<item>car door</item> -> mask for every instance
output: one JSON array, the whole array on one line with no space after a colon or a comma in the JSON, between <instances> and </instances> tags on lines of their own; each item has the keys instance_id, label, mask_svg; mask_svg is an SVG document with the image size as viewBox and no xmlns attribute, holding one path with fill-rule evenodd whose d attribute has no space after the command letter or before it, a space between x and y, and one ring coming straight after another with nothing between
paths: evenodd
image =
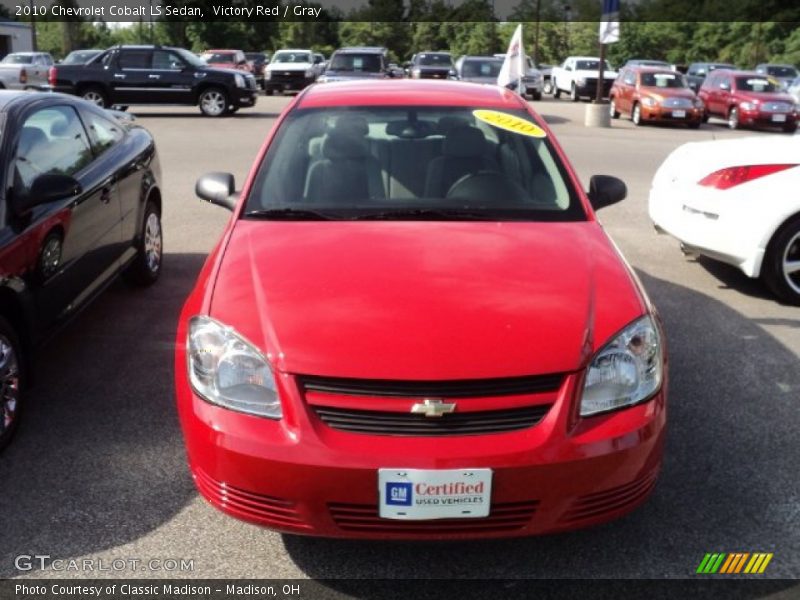
<instances>
[{"instance_id":1,"label":"car door","mask_svg":"<svg viewBox=\"0 0 800 600\"><path fill-rule=\"evenodd\" d=\"M29 214L19 216L19 221L32 228L41 227L42 222L54 219L52 229L42 236L36 267L30 276L36 307L45 327L66 317L82 305L117 269L117 256L120 251L120 208L116 185L105 165L95 159L86 131L74 107L66 104L55 104L34 109L23 116L16 138L9 178L12 198L23 198L30 193L33 181L41 174L56 173L73 176L80 183L81 191L76 195L34 207Z\"/></svg>"},{"instance_id":2,"label":"car door","mask_svg":"<svg viewBox=\"0 0 800 600\"><path fill-rule=\"evenodd\" d=\"M146 74L148 90L148 96L151 102L168 103L192 103L192 91L195 80L195 73L183 59L174 52L166 49L157 49L152 52L152 58L150 69Z\"/></svg>"},{"instance_id":3,"label":"car door","mask_svg":"<svg viewBox=\"0 0 800 600\"><path fill-rule=\"evenodd\" d=\"M152 83L149 77L151 70L152 50L137 48L122 48L117 54L116 69L114 69L110 84L112 96L111 104L130 104L145 103L153 97L150 91Z\"/></svg>"},{"instance_id":4,"label":"car door","mask_svg":"<svg viewBox=\"0 0 800 600\"><path fill-rule=\"evenodd\" d=\"M636 72L630 69L626 69L623 76L621 88L622 92L622 102L621 111L627 114L631 112L636 88L636 83L637 79Z\"/></svg>"}]
</instances>

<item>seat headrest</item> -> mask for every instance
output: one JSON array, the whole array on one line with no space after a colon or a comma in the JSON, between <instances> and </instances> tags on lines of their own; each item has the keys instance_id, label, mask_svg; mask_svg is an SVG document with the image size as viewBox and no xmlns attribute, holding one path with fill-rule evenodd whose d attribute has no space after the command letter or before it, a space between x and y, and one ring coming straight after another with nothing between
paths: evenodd
<instances>
[{"instance_id":1,"label":"seat headrest","mask_svg":"<svg viewBox=\"0 0 800 600\"><path fill-rule=\"evenodd\" d=\"M51 136L56 137L63 137L68 134L69 124L66 118L59 118L52 123L50 128L50 132Z\"/></svg>"},{"instance_id":2,"label":"seat headrest","mask_svg":"<svg viewBox=\"0 0 800 600\"><path fill-rule=\"evenodd\" d=\"M47 137L43 131L37 127L26 126L22 128L19 141L17 154L21 156L26 156L36 145L47 143Z\"/></svg>"},{"instance_id":3,"label":"seat headrest","mask_svg":"<svg viewBox=\"0 0 800 600\"><path fill-rule=\"evenodd\" d=\"M443 154L448 156L457 157L475 157L482 156L485 152L486 139L483 133L477 128L470 126L462 126L450 130L446 136L443 145Z\"/></svg>"},{"instance_id":4,"label":"seat headrest","mask_svg":"<svg viewBox=\"0 0 800 600\"><path fill-rule=\"evenodd\" d=\"M369 129L367 121L365 117L357 115L350 115L344 114L337 119L334 126L334 130L345 131L355 135L365 136L369 133Z\"/></svg>"},{"instance_id":5,"label":"seat headrest","mask_svg":"<svg viewBox=\"0 0 800 600\"><path fill-rule=\"evenodd\" d=\"M344 159L363 158L369 155L369 148L367 139L349 132L345 132L335 129L327 135L322 144L322 153L325 158L333 160L340 159Z\"/></svg>"}]
</instances>

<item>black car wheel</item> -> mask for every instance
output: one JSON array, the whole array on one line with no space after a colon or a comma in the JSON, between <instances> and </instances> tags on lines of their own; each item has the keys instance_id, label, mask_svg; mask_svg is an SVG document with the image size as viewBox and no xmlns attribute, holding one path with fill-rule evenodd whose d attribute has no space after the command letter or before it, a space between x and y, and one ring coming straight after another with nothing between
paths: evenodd
<instances>
[{"instance_id":1,"label":"black car wheel","mask_svg":"<svg viewBox=\"0 0 800 600\"><path fill-rule=\"evenodd\" d=\"M796 218L780 229L769 243L762 272L763 279L772 292L782 300L792 305L800 305L800 218Z\"/></svg>"},{"instance_id":2,"label":"black car wheel","mask_svg":"<svg viewBox=\"0 0 800 600\"><path fill-rule=\"evenodd\" d=\"M200 95L198 99L198 103L201 111L205 116L214 117L222 116L227 113L229 102L227 94L224 89L217 87L211 87L204 90Z\"/></svg>"},{"instance_id":3,"label":"black car wheel","mask_svg":"<svg viewBox=\"0 0 800 600\"><path fill-rule=\"evenodd\" d=\"M556 82L553 82L553 92L554 98L559 99L561 94L561 90L558 87Z\"/></svg>"},{"instance_id":4,"label":"black car wheel","mask_svg":"<svg viewBox=\"0 0 800 600\"><path fill-rule=\"evenodd\" d=\"M609 109L610 117L613 119L617 119L620 115L619 111L616 110L615 99L612 97L610 100L609 105Z\"/></svg>"},{"instance_id":5,"label":"black car wheel","mask_svg":"<svg viewBox=\"0 0 800 600\"><path fill-rule=\"evenodd\" d=\"M153 284L159 277L162 268L163 256L163 235L160 214L156 205L149 201L145 209L142 234L137 246L137 256L124 275L135 284L145 286Z\"/></svg>"},{"instance_id":6,"label":"black car wheel","mask_svg":"<svg viewBox=\"0 0 800 600\"><path fill-rule=\"evenodd\" d=\"M271 88L265 88L265 95L270 96L271 96L274 94L274 90Z\"/></svg>"},{"instance_id":7,"label":"black car wheel","mask_svg":"<svg viewBox=\"0 0 800 600\"><path fill-rule=\"evenodd\" d=\"M571 85L570 97L573 102L578 102L580 99L577 89L574 83Z\"/></svg>"},{"instance_id":8,"label":"black car wheel","mask_svg":"<svg viewBox=\"0 0 800 600\"><path fill-rule=\"evenodd\" d=\"M108 100L104 91L102 88L95 86L91 86L82 91L81 97L85 100L102 108L106 108L108 105Z\"/></svg>"},{"instance_id":9,"label":"black car wheel","mask_svg":"<svg viewBox=\"0 0 800 600\"><path fill-rule=\"evenodd\" d=\"M548 94L552 94L554 90L552 84L550 80L548 80L544 82L543 89L543 93Z\"/></svg>"},{"instance_id":10,"label":"black car wheel","mask_svg":"<svg viewBox=\"0 0 800 600\"><path fill-rule=\"evenodd\" d=\"M0 317L0 451L10 442L17 428L21 413L24 389L22 353L22 348L17 334L5 318Z\"/></svg>"},{"instance_id":11,"label":"black car wheel","mask_svg":"<svg viewBox=\"0 0 800 600\"><path fill-rule=\"evenodd\" d=\"M739 129L739 121L738 110L736 107L732 107L728 115L728 127L733 130Z\"/></svg>"},{"instance_id":12,"label":"black car wheel","mask_svg":"<svg viewBox=\"0 0 800 600\"><path fill-rule=\"evenodd\" d=\"M642 124L641 113L641 109L640 104L636 103L633 107L631 119L635 126L639 126Z\"/></svg>"}]
</instances>

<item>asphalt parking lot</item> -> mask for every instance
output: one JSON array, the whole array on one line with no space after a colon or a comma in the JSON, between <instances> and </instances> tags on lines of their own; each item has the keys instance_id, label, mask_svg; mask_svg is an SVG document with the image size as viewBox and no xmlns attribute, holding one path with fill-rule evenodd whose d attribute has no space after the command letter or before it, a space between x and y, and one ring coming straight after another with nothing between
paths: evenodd
<instances>
[{"instance_id":1,"label":"asphalt parking lot","mask_svg":"<svg viewBox=\"0 0 800 600\"><path fill-rule=\"evenodd\" d=\"M118 282L42 351L26 417L14 443L0 457L0 577L87 576L281 578L285 577L532 578L690 578L706 552L774 552L767 577L800 578L800 489L796 480L800 461L800 309L778 304L757 281L751 281L732 267L683 257L675 240L655 234L646 213L647 192L655 169L671 150L686 141L749 135L785 136L779 133L730 132L722 122L705 124L698 130L650 126L636 129L629 121L615 121L609 130L583 127L584 105L548 99L533 105L547 119L585 184L595 172L619 176L628 183L629 199L601 212L601 219L639 275L664 318L671 353L668 445L662 477L650 501L627 518L592 529L538 538L460 543L412 543L348 542L283 536L224 516L206 504L195 491L187 469L172 389L174 331L180 306L230 213L194 198L194 180L207 171L231 171L241 183L271 124L289 98L261 97L257 107L217 121L203 118L195 108L145 108L135 111L140 122L156 136L164 174L165 269L158 285L141 292ZM192 559L192 571L93 572L17 570L14 558L21 554L48 554L54 559Z\"/></svg>"}]
</instances>

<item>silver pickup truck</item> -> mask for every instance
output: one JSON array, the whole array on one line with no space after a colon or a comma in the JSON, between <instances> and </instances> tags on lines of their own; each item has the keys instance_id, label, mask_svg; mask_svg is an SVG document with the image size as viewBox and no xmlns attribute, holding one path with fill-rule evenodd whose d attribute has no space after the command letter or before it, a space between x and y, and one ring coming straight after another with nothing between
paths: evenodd
<instances>
[{"instance_id":1,"label":"silver pickup truck","mask_svg":"<svg viewBox=\"0 0 800 600\"><path fill-rule=\"evenodd\" d=\"M45 90L49 89L48 78L49 69L55 64L50 54L42 52L18 52L6 55L0 62L0 89L30 89Z\"/></svg>"}]
</instances>

